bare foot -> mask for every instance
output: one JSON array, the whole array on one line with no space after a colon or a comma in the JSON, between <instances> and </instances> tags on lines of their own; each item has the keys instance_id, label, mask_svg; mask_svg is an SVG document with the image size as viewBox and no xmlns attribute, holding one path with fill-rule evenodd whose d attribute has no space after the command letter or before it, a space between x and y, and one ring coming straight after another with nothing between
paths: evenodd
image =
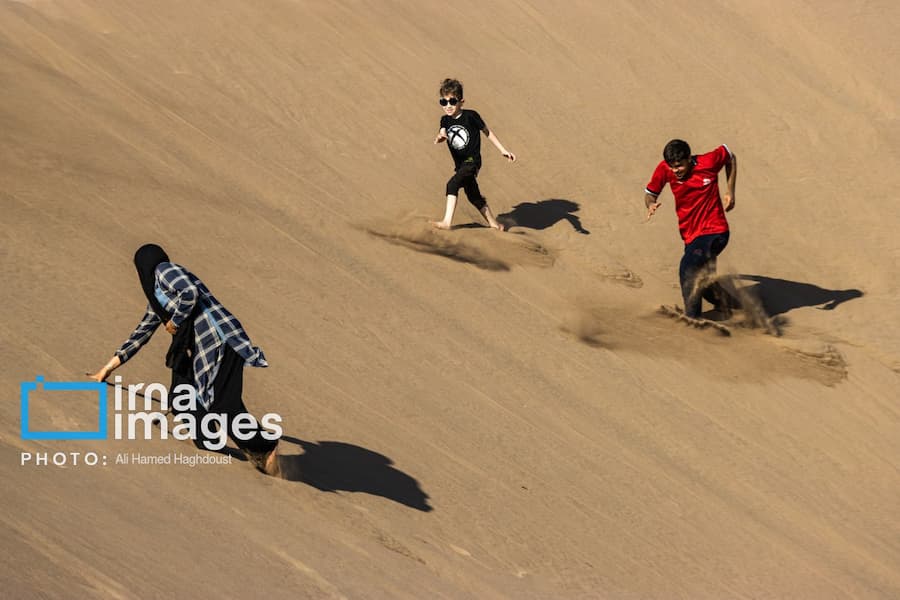
<instances>
[{"instance_id":1,"label":"bare foot","mask_svg":"<svg viewBox=\"0 0 900 600\"><path fill-rule=\"evenodd\" d=\"M245 456L252 466L264 474L276 477L281 477L280 464L278 460L277 446L267 453L259 452L255 452L244 449L242 450Z\"/></svg>"},{"instance_id":2,"label":"bare foot","mask_svg":"<svg viewBox=\"0 0 900 600\"><path fill-rule=\"evenodd\" d=\"M506 226L498 221L489 207L486 203L480 211L490 227L498 230L499 231L506 231Z\"/></svg>"},{"instance_id":3,"label":"bare foot","mask_svg":"<svg viewBox=\"0 0 900 600\"><path fill-rule=\"evenodd\" d=\"M275 477L280 477L280 465L278 461L277 447L267 455L264 467L264 472L268 475Z\"/></svg>"},{"instance_id":4,"label":"bare foot","mask_svg":"<svg viewBox=\"0 0 900 600\"><path fill-rule=\"evenodd\" d=\"M444 230L448 230L452 227L448 224L442 221L429 221L429 222L433 227Z\"/></svg>"}]
</instances>

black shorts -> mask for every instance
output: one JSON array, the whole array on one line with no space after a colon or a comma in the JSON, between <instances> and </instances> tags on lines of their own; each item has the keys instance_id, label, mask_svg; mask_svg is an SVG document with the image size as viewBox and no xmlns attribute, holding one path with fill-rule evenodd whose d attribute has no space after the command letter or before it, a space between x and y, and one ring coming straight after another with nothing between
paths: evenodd
<instances>
[{"instance_id":1,"label":"black shorts","mask_svg":"<svg viewBox=\"0 0 900 600\"><path fill-rule=\"evenodd\" d=\"M486 201L481 193L476 179L481 165L475 162L467 162L460 165L454 174L447 183L446 188L446 195L458 196L459 189L463 188L466 194L468 201L480 211L485 207Z\"/></svg>"}]
</instances>

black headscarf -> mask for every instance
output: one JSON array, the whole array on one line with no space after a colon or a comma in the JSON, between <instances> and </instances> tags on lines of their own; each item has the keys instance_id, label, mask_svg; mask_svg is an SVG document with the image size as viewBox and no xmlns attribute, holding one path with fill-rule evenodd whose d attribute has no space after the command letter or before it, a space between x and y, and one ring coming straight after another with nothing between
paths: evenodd
<instances>
[{"instance_id":1,"label":"black headscarf","mask_svg":"<svg viewBox=\"0 0 900 600\"><path fill-rule=\"evenodd\" d=\"M135 253L134 260L142 288L149 303L153 310L165 324L172 317L159 302L155 294L155 269L161 262L169 262L169 258L163 249L155 244L147 244L140 247Z\"/></svg>"}]
</instances>

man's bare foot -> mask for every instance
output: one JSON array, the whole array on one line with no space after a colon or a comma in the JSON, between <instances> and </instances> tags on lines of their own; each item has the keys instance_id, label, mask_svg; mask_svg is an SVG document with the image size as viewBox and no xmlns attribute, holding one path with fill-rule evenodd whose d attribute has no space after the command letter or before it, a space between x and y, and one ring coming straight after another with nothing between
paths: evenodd
<instances>
[{"instance_id":1,"label":"man's bare foot","mask_svg":"<svg viewBox=\"0 0 900 600\"><path fill-rule=\"evenodd\" d=\"M505 224L498 222L493 223L495 224L491 224L491 227L498 230L499 231L503 232L507 231L507 227Z\"/></svg>"},{"instance_id":2,"label":"man's bare foot","mask_svg":"<svg viewBox=\"0 0 900 600\"><path fill-rule=\"evenodd\" d=\"M433 227L444 230L449 230L451 229L451 225L442 221L429 221L429 222Z\"/></svg>"}]
</instances>

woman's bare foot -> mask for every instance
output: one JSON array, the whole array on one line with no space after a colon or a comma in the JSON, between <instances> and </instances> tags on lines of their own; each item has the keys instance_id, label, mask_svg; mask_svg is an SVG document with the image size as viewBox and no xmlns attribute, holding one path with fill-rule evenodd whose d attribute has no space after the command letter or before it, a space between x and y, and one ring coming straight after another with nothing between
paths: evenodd
<instances>
[{"instance_id":1,"label":"woman's bare foot","mask_svg":"<svg viewBox=\"0 0 900 600\"><path fill-rule=\"evenodd\" d=\"M242 450L245 456L251 464L253 466L262 473L275 477L280 477L281 473L280 468L280 464L278 460L277 446L270 451L265 453L261 452L256 452L245 449Z\"/></svg>"},{"instance_id":2,"label":"woman's bare foot","mask_svg":"<svg viewBox=\"0 0 900 600\"><path fill-rule=\"evenodd\" d=\"M451 229L451 225L442 221L429 221L429 222L433 227L444 230L449 230Z\"/></svg>"},{"instance_id":3,"label":"woman's bare foot","mask_svg":"<svg viewBox=\"0 0 900 600\"><path fill-rule=\"evenodd\" d=\"M280 477L280 465L278 460L277 447L276 448L269 452L264 463L264 472L268 475L275 477Z\"/></svg>"}]
</instances>

